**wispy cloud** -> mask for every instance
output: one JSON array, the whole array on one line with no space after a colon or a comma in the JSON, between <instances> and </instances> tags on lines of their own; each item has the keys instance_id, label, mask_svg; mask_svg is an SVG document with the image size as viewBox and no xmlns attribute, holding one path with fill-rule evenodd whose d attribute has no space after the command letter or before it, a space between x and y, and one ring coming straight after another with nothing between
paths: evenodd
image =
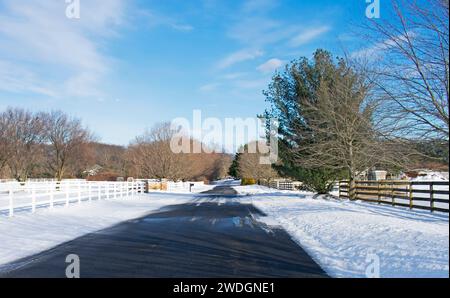
<instances>
[{"instance_id":1,"label":"wispy cloud","mask_svg":"<svg viewBox=\"0 0 450 298\"><path fill-rule=\"evenodd\" d=\"M211 92L216 90L220 85L220 83L209 83L211 84L206 84L200 87L199 90L202 92Z\"/></svg>"},{"instance_id":2,"label":"wispy cloud","mask_svg":"<svg viewBox=\"0 0 450 298\"><path fill-rule=\"evenodd\" d=\"M39 80L34 74L34 73L15 64L5 61L0 60L0 90L15 93L19 92L23 93L26 92L53 97L56 95L52 88L46 85L46 83Z\"/></svg>"},{"instance_id":3,"label":"wispy cloud","mask_svg":"<svg viewBox=\"0 0 450 298\"><path fill-rule=\"evenodd\" d=\"M245 0L243 6L243 11L247 13L264 12L265 12L272 9L278 5L279 1L277 0Z\"/></svg>"},{"instance_id":4,"label":"wispy cloud","mask_svg":"<svg viewBox=\"0 0 450 298\"><path fill-rule=\"evenodd\" d=\"M192 25L182 22L181 22L175 18L152 11L146 10L141 10L139 13L147 19L147 22L150 26L155 27L159 26L168 27L174 30L188 32L189 32L195 29Z\"/></svg>"},{"instance_id":5,"label":"wispy cloud","mask_svg":"<svg viewBox=\"0 0 450 298\"><path fill-rule=\"evenodd\" d=\"M229 37L243 44L255 47L263 47L267 45L279 42L290 38L299 31L299 27L295 25L289 25L267 17L252 17L254 16L244 18L230 27L227 33Z\"/></svg>"},{"instance_id":6,"label":"wispy cloud","mask_svg":"<svg viewBox=\"0 0 450 298\"><path fill-rule=\"evenodd\" d=\"M302 32L294 37L290 40L290 45L295 47L306 44L307 43L328 32L331 28L328 26L319 26L321 27L313 28L309 29Z\"/></svg>"},{"instance_id":7,"label":"wispy cloud","mask_svg":"<svg viewBox=\"0 0 450 298\"><path fill-rule=\"evenodd\" d=\"M115 28L124 21L125 0L110 0L107 5L101 0L82 1L82 14L80 20L69 20L65 14L66 5L64 1L42 1L26 2L11 0L4 0L3 5L4 9L0 14L0 40L5 45L0 48L0 57L7 57L16 70L20 68L20 72L9 71L10 80L7 89L4 83L0 87L10 92L22 92L26 91L57 96L72 95L88 95L97 96L101 91L98 87L99 80L110 70L110 59L100 51L101 43L115 34ZM11 83L20 81L24 72L27 78L20 84ZM53 86L49 91L46 86Z\"/></svg>"},{"instance_id":8,"label":"wispy cloud","mask_svg":"<svg viewBox=\"0 0 450 298\"><path fill-rule=\"evenodd\" d=\"M263 56L264 53L260 50L253 50L245 49L233 53L224 58L220 61L219 60L218 66L220 69L224 69L236 64L242 62L250 60L253 60L259 57Z\"/></svg>"},{"instance_id":9,"label":"wispy cloud","mask_svg":"<svg viewBox=\"0 0 450 298\"><path fill-rule=\"evenodd\" d=\"M406 42L406 37L403 35L399 35L392 39L388 39L380 42L369 47L358 50L351 53L351 57L357 59L367 59L371 60L375 59L379 57L388 49L396 45L396 43L402 44L402 43ZM416 34L413 32L408 32L408 35L413 38Z\"/></svg>"},{"instance_id":10,"label":"wispy cloud","mask_svg":"<svg viewBox=\"0 0 450 298\"><path fill-rule=\"evenodd\" d=\"M269 60L257 67L257 71L258 70L263 73L267 73L272 72L281 67L284 63L282 60L275 58Z\"/></svg>"},{"instance_id":11,"label":"wispy cloud","mask_svg":"<svg viewBox=\"0 0 450 298\"><path fill-rule=\"evenodd\" d=\"M233 73L230 73L226 74L221 77L222 78L226 80L233 80L239 78L240 78L247 75L247 73L243 72L237 72Z\"/></svg>"},{"instance_id":12,"label":"wispy cloud","mask_svg":"<svg viewBox=\"0 0 450 298\"><path fill-rule=\"evenodd\" d=\"M262 78L258 79L237 80L232 83L239 89L249 89L258 90L258 91L262 90L267 86L268 80L267 78Z\"/></svg>"}]
</instances>

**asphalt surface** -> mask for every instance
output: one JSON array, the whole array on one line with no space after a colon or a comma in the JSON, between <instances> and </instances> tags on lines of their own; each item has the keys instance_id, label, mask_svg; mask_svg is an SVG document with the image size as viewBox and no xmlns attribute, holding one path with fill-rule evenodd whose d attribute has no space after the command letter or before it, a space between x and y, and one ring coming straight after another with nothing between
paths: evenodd
<instances>
[{"instance_id":1,"label":"asphalt surface","mask_svg":"<svg viewBox=\"0 0 450 298\"><path fill-rule=\"evenodd\" d=\"M64 278L67 265L65 261L68 254L77 254L80 259L81 278L110 277L120 277L197 278L208 277L215 278L246 277L257 278L280 277L294 278L309 277L328 277L325 273L301 247L297 245L283 229L268 226L257 220L266 215L250 204L242 204L235 197L236 193L231 187L220 186L186 204L168 206L141 218L124 222L103 230L83 236L44 252L12 263L0 268L0 277L37 278L45 277L56 278Z\"/></svg>"}]
</instances>

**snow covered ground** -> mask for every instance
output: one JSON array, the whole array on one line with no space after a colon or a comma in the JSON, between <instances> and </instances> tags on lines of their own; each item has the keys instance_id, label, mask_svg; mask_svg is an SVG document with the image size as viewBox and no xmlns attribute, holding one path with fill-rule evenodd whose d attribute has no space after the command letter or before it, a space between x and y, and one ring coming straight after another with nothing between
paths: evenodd
<instances>
[{"instance_id":1,"label":"snow covered ground","mask_svg":"<svg viewBox=\"0 0 450 298\"><path fill-rule=\"evenodd\" d=\"M47 209L39 210L35 215L28 212L18 213L12 218L0 215L0 266L10 262L51 248L55 246L89 233L103 229L124 221L141 217L167 205L180 204L192 199L191 195L173 194L152 194L150 195L142 195L133 199L129 198L123 199L95 201L78 205L72 205L68 208L58 207L53 210Z\"/></svg>"},{"instance_id":2,"label":"snow covered ground","mask_svg":"<svg viewBox=\"0 0 450 298\"><path fill-rule=\"evenodd\" d=\"M215 185L197 184L190 190L189 183L181 183L185 185L178 187L173 187L166 191L164 190L149 190L150 193L169 193L188 194L197 194L203 192L209 191L215 187Z\"/></svg>"},{"instance_id":3,"label":"snow covered ground","mask_svg":"<svg viewBox=\"0 0 450 298\"><path fill-rule=\"evenodd\" d=\"M260 186L238 186L238 182L222 181L217 185L231 185L242 195L232 200L244 203L252 203L269 216L258 219L269 225L279 225L286 229L290 234L332 277L365 277L367 270L379 260L380 277L449 277L449 219L448 214L437 213L433 214L427 211L396 208L361 202L338 201L333 199L315 198L313 193L275 190ZM157 192L133 198L87 202L72 205L68 208L58 206L54 210L43 209L34 214L27 212L19 212L12 218L0 215L0 271L3 264L43 251L80 236L106 228L121 222L144 216L164 206L174 204L182 204L194 198L193 194ZM206 186L193 191L198 192L210 189L215 186ZM231 198L224 198L219 202L226 203Z\"/></svg>"},{"instance_id":4,"label":"snow covered ground","mask_svg":"<svg viewBox=\"0 0 450 298\"><path fill-rule=\"evenodd\" d=\"M380 277L449 277L449 219L448 214L438 213L433 214L428 211L419 211L360 202L341 201L330 199L314 199L314 193L281 191L259 186L239 186L234 187L240 194L247 195L243 201L251 202L269 216L269 222L275 222L287 230L290 234L332 277L366 277L366 271L371 272L378 260Z\"/></svg>"}]
</instances>

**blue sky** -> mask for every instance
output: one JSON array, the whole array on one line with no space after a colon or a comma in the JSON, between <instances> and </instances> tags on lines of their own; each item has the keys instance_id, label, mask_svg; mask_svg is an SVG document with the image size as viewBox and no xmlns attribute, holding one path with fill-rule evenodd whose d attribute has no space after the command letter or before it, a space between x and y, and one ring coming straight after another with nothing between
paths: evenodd
<instances>
[{"instance_id":1,"label":"blue sky","mask_svg":"<svg viewBox=\"0 0 450 298\"><path fill-rule=\"evenodd\" d=\"M204 117L252 117L264 111L266 104L262 94L275 70L291 60L303 56L310 56L316 48L324 48L339 56L345 50L351 52L361 45L352 34L355 25L365 21L366 0L317 0L313 1L291 0L163 0L81 0L81 18L77 20L67 18L65 14L66 4L64 0L0 0L0 110L10 106L19 106L34 110L46 110L59 109L79 118L105 142L125 145L136 136L155 123L179 117L191 118L193 109L201 109Z\"/></svg>"}]
</instances>

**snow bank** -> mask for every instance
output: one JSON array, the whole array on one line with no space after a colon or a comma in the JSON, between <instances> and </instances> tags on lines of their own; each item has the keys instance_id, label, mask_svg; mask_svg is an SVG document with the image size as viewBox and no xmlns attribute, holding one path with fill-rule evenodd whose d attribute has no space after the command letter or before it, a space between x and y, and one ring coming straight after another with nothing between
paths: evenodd
<instances>
[{"instance_id":1,"label":"snow bank","mask_svg":"<svg viewBox=\"0 0 450 298\"><path fill-rule=\"evenodd\" d=\"M170 194L168 193L181 194L197 194L208 191L214 188L216 186L214 185L209 185L201 184L203 185L198 184L193 187L192 188L191 192L189 191L189 187L188 185L181 187L174 187L170 188L167 190L149 190L149 193L161 193L161 194L165 193Z\"/></svg>"},{"instance_id":2,"label":"snow bank","mask_svg":"<svg viewBox=\"0 0 450 298\"><path fill-rule=\"evenodd\" d=\"M367 267L373 264L374 256L380 260L380 277L449 277L449 218L447 214L432 214L427 211L412 211L408 209L377 205L369 203L319 199L313 199L313 194L304 192L284 194L279 191L253 186L235 188L242 194L254 194L244 199L252 203L271 217L280 225L286 229L290 234L332 277L365 277Z\"/></svg>"},{"instance_id":3,"label":"snow bank","mask_svg":"<svg viewBox=\"0 0 450 298\"><path fill-rule=\"evenodd\" d=\"M0 272L1 265L48 249L86 234L103 229L124 221L141 217L154 211L166 205L181 204L193 198L189 195L176 195L152 194L150 195L142 195L133 199L98 201L71 206L67 208L59 207L53 210L44 209L34 214L28 213L18 213L14 218L0 217Z\"/></svg>"},{"instance_id":4,"label":"snow bank","mask_svg":"<svg viewBox=\"0 0 450 298\"><path fill-rule=\"evenodd\" d=\"M310 194L309 192L297 191L281 190L269 188L265 186L257 185L250 185L248 186L235 186L233 187L238 193L242 195L263 194L302 194L306 193Z\"/></svg>"},{"instance_id":5,"label":"snow bank","mask_svg":"<svg viewBox=\"0 0 450 298\"><path fill-rule=\"evenodd\" d=\"M445 172L427 172L426 175L420 176L410 179L412 181L449 181L449 179L448 172L444 173Z\"/></svg>"}]
</instances>

